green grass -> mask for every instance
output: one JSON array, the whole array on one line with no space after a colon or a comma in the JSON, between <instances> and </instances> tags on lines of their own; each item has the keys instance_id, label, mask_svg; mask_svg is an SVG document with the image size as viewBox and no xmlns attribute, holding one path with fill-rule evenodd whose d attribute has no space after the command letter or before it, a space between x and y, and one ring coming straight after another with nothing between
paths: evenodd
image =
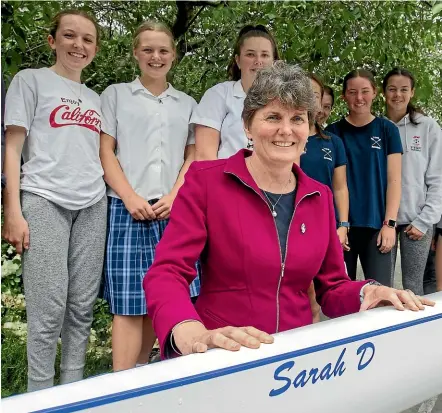
<instances>
[{"instance_id":1,"label":"green grass","mask_svg":"<svg viewBox=\"0 0 442 413\"><path fill-rule=\"evenodd\" d=\"M26 344L18 337L5 329L1 336L2 345L1 346L1 398L26 392L27 382L27 365ZM96 375L111 372L112 366L112 357L110 353L99 358L94 354L88 354L86 358L85 378ZM57 350L56 362L55 366L56 370L55 379L55 384L58 384L60 371L59 370L61 350L60 344Z\"/></svg>"}]
</instances>

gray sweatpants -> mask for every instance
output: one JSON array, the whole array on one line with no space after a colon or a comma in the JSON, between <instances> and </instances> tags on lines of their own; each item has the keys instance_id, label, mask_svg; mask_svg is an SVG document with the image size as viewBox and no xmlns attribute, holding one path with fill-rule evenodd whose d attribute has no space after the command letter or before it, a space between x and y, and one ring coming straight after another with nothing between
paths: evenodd
<instances>
[{"instance_id":1,"label":"gray sweatpants","mask_svg":"<svg viewBox=\"0 0 442 413\"><path fill-rule=\"evenodd\" d=\"M424 294L423 284L425 269L430 248L433 232L433 228L429 229L421 240L417 241L410 239L404 231L407 225L402 225L397 227L397 231L399 240L399 246L401 255L402 281L404 289L409 289L419 296ZM396 244L392 251L393 255L394 265L396 262L398 244L396 241Z\"/></svg>"},{"instance_id":2,"label":"gray sweatpants","mask_svg":"<svg viewBox=\"0 0 442 413\"><path fill-rule=\"evenodd\" d=\"M58 339L61 333L62 348L61 367L61 384L83 379L86 349L93 316L93 308L99 289L103 266L106 230L107 201L106 197L90 207L75 211L65 209L37 195L22 191L22 210L30 231L30 247L23 255L23 275L27 312L27 320L28 392L53 386L55 371L54 366Z\"/></svg>"}]
</instances>

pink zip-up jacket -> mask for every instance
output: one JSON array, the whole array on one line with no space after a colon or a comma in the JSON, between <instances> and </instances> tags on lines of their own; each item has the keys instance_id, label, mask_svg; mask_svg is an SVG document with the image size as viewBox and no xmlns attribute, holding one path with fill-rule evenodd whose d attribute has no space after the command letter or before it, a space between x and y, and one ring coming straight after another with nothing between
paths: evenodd
<instances>
[{"instance_id":1,"label":"pink zip-up jacket","mask_svg":"<svg viewBox=\"0 0 442 413\"><path fill-rule=\"evenodd\" d=\"M360 309L360 291L365 282L351 281L346 274L342 249L337 235L332 193L328 187L310 178L295 164L293 170L297 178L295 209L289 230L285 261L282 262L280 245L276 225L269 206L246 166L245 159L251 152L244 150L227 159L212 161L194 162L186 174L185 181L174 202L171 216L163 237L157 247L154 262L143 281L148 307L163 353L172 329L178 323L191 319L200 321L209 329L231 326L253 326L270 334L312 324L312 315L308 292L309 285L314 281L318 301L327 317L337 317L356 312ZM196 276L195 263L201 257L202 270L201 293L194 307L189 296L189 285Z\"/></svg>"}]
</instances>

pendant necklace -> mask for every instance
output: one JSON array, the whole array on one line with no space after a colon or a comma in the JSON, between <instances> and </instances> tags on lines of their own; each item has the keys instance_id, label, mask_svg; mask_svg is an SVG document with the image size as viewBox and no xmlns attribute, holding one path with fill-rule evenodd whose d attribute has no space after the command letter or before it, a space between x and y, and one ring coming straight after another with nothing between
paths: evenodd
<instances>
[{"instance_id":1,"label":"pendant necklace","mask_svg":"<svg viewBox=\"0 0 442 413\"><path fill-rule=\"evenodd\" d=\"M55 72L69 88L74 94L76 97L79 103L77 105L79 106L82 102L81 98L82 92L82 85L81 81L79 84L79 89L80 93L78 95L75 91L63 76L59 75L58 73L54 71L54 74Z\"/></svg>"},{"instance_id":2,"label":"pendant necklace","mask_svg":"<svg viewBox=\"0 0 442 413\"><path fill-rule=\"evenodd\" d=\"M291 182L291 175L292 171L290 171L290 176L288 181L282 189L282 193L279 196L274 205L269 198L266 193L266 191L262 191L268 202L270 207L271 207L271 213L274 218L276 218L278 214L277 213L275 209L281 198L284 193L284 191L286 188ZM255 173L256 173L251 161L250 159L249 163Z\"/></svg>"},{"instance_id":3,"label":"pendant necklace","mask_svg":"<svg viewBox=\"0 0 442 413\"><path fill-rule=\"evenodd\" d=\"M274 205L269 198L266 193L266 191L263 191L263 192L271 207L272 211L272 216L276 218L278 214L277 213L275 209L281 198L283 194L282 192L275 203ZM282 190L283 193L285 189L291 181L291 179L290 177L288 181Z\"/></svg>"}]
</instances>

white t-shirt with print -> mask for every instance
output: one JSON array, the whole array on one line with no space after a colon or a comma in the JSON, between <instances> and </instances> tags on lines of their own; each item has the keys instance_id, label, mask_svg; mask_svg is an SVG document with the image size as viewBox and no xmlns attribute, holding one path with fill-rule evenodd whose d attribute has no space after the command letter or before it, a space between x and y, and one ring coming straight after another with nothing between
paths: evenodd
<instances>
[{"instance_id":1,"label":"white t-shirt with print","mask_svg":"<svg viewBox=\"0 0 442 413\"><path fill-rule=\"evenodd\" d=\"M246 94L244 91L240 80L236 81L227 81L216 85L206 91L193 114L190 122L193 124L200 124L220 131L220 144L218 152L218 158L227 158L233 155L240 150L247 147L248 140L243 127L242 114Z\"/></svg>"},{"instance_id":2,"label":"white t-shirt with print","mask_svg":"<svg viewBox=\"0 0 442 413\"><path fill-rule=\"evenodd\" d=\"M193 128L188 124L193 110L196 106L196 101L188 95L175 89L170 85L160 96L155 96L143 86L138 77L133 82L110 85L102 94L101 99L103 120L102 131L116 139L116 156L129 183L137 194L147 200L153 200L171 192L184 162L184 154L186 146L195 143ZM108 195L113 197L120 198L112 189L108 187Z\"/></svg>"},{"instance_id":3,"label":"white t-shirt with print","mask_svg":"<svg viewBox=\"0 0 442 413\"><path fill-rule=\"evenodd\" d=\"M88 207L99 201L105 194L105 186L99 152L101 120L99 95L85 86L60 76L48 68L26 69L18 73L13 79L7 91L5 111L5 126L12 125L24 127L27 133L22 152L23 161L21 179L21 189L36 194L70 210L77 210Z\"/></svg>"}]
</instances>

